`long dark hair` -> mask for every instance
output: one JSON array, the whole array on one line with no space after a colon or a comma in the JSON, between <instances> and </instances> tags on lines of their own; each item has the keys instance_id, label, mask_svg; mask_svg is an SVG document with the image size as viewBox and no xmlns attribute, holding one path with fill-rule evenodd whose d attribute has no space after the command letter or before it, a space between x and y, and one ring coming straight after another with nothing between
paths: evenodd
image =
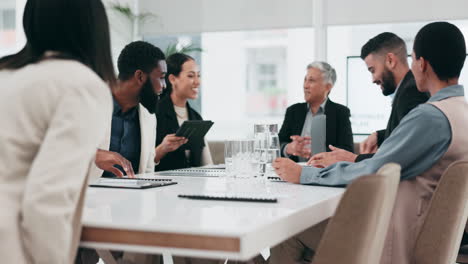
<instances>
[{"instance_id":1,"label":"long dark hair","mask_svg":"<svg viewBox=\"0 0 468 264\"><path fill-rule=\"evenodd\" d=\"M172 85L169 80L169 75L173 75L177 77L181 73L183 64L188 61L192 59L194 62L194 58L186 54L180 53L175 53L171 55L166 59L167 67L167 72L165 77L166 81L166 88L164 91L163 96L167 96L171 94L173 89L172 90Z\"/></svg>"},{"instance_id":2,"label":"long dark hair","mask_svg":"<svg viewBox=\"0 0 468 264\"><path fill-rule=\"evenodd\" d=\"M76 60L88 66L105 81L112 86L116 83L115 75L111 55L109 27L106 12L101 0L28 0L23 14L23 26L27 41L25 47L17 53L0 59L0 69L18 69L41 60L47 50L56 52L55 58Z\"/></svg>"}]
</instances>

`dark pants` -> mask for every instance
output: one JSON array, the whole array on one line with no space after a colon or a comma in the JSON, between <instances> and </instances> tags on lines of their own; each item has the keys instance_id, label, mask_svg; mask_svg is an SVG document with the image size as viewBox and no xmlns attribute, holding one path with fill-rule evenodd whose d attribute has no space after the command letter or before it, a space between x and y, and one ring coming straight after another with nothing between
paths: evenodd
<instances>
[{"instance_id":1,"label":"dark pants","mask_svg":"<svg viewBox=\"0 0 468 264\"><path fill-rule=\"evenodd\" d=\"M468 245L468 233L464 232L462 238L461 245L459 246Z\"/></svg>"},{"instance_id":2,"label":"dark pants","mask_svg":"<svg viewBox=\"0 0 468 264\"><path fill-rule=\"evenodd\" d=\"M94 264L98 263L100 258L99 257L97 253L94 249L83 248L79 248L78 251L77 256L75 260L75 264ZM114 257L116 259L121 258L123 254L123 252L117 251L111 251L111 253Z\"/></svg>"}]
</instances>

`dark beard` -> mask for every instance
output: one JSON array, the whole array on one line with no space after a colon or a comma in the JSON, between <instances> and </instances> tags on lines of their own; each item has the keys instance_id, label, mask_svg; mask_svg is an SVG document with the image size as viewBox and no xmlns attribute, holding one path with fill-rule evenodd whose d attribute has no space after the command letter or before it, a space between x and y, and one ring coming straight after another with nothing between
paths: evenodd
<instances>
[{"instance_id":1,"label":"dark beard","mask_svg":"<svg viewBox=\"0 0 468 264\"><path fill-rule=\"evenodd\" d=\"M141 91L140 92L140 103L152 114L156 113L157 103L158 105L159 96L154 92L153 85L150 79L148 77L148 79L142 87Z\"/></svg>"},{"instance_id":2,"label":"dark beard","mask_svg":"<svg viewBox=\"0 0 468 264\"><path fill-rule=\"evenodd\" d=\"M385 97L394 93L396 89L395 79L393 73L387 69L384 69L384 71L382 77L382 88L383 86L382 92Z\"/></svg>"}]
</instances>

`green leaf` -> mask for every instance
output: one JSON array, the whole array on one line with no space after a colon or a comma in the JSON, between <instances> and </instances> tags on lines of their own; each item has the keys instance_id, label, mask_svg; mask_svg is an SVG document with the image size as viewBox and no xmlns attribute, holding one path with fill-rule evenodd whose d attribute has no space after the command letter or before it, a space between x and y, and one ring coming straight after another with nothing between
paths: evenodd
<instances>
[{"instance_id":1,"label":"green leaf","mask_svg":"<svg viewBox=\"0 0 468 264\"><path fill-rule=\"evenodd\" d=\"M177 48L177 44L179 43L173 43L169 45L168 45L165 51L166 58L175 53L182 53L187 54L195 52L203 52L203 49L193 44L185 45L187 46L182 46L181 48Z\"/></svg>"},{"instance_id":2,"label":"green leaf","mask_svg":"<svg viewBox=\"0 0 468 264\"><path fill-rule=\"evenodd\" d=\"M111 9L112 10L113 10L129 19L130 20L134 20L136 17L132 10L127 3L127 6L117 2L113 2L109 5Z\"/></svg>"},{"instance_id":3,"label":"green leaf","mask_svg":"<svg viewBox=\"0 0 468 264\"><path fill-rule=\"evenodd\" d=\"M149 18L152 18L157 17L154 13L148 12L144 12L140 14L136 15L136 13L132 10L128 4L122 4L118 2L111 2L109 5L110 9L115 11L115 12L119 13L131 21L138 20L141 24L145 20Z\"/></svg>"}]
</instances>

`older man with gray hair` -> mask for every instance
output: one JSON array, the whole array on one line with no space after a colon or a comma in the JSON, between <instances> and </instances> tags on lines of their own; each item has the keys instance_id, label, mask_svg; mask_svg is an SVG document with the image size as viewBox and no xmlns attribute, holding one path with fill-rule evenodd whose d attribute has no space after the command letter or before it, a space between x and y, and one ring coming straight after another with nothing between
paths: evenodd
<instances>
[{"instance_id":1,"label":"older man with gray hair","mask_svg":"<svg viewBox=\"0 0 468 264\"><path fill-rule=\"evenodd\" d=\"M336 70L326 62L316 61L311 63L307 67L303 85L305 102L292 105L287 109L284 121L279 134L282 156L288 157L297 162L302 162L307 161L310 155L333 150L335 147L353 152L353 140L350 119L350 110L345 106L332 102L328 97L329 94L336 81Z\"/></svg>"}]
</instances>

